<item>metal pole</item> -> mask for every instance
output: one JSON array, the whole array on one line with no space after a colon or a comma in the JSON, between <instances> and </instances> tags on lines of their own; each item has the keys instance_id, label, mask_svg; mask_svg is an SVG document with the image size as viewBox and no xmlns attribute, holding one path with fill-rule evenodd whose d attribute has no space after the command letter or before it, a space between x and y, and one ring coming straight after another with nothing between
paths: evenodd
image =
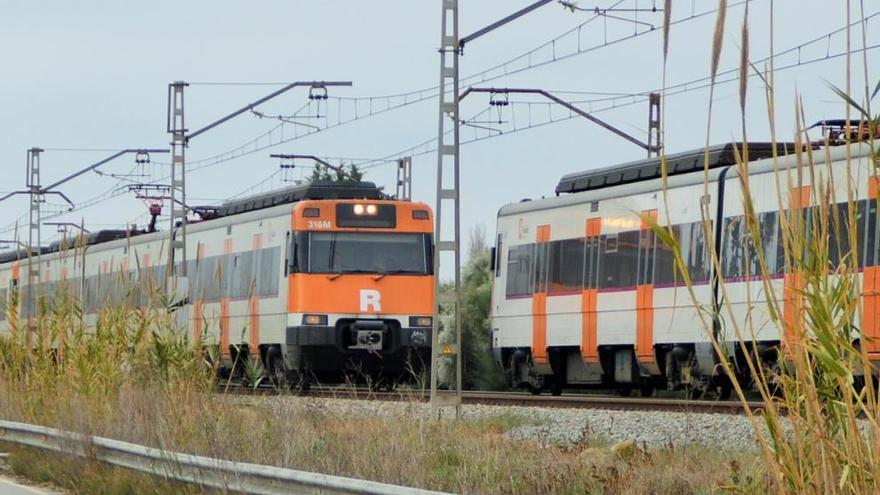
<instances>
[{"instance_id":1,"label":"metal pole","mask_svg":"<svg viewBox=\"0 0 880 495\"><path fill-rule=\"evenodd\" d=\"M649 93L649 100L648 138L648 146L649 144L648 155L649 158L659 156L662 148L661 135L661 114L660 110L661 100L661 95L658 93Z\"/></svg>"},{"instance_id":2,"label":"metal pole","mask_svg":"<svg viewBox=\"0 0 880 495\"><path fill-rule=\"evenodd\" d=\"M103 165L123 155L131 153L166 153L169 151L165 149L155 149L132 148L122 150L112 155L82 169L41 189L44 193L54 189L59 186L73 179L78 177L87 172L94 170Z\"/></svg>"},{"instance_id":3,"label":"metal pole","mask_svg":"<svg viewBox=\"0 0 880 495\"><path fill-rule=\"evenodd\" d=\"M405 157L398 160L397 177L397 198L403 200L409 201L412 197L412 157Z\"/></svg>"},{"instance_id":4,"label":"metal pole","mask_svg":"<svg viewBox=\"0 0 880 495\"><path fill-rule=\"evenodd\" d=\"M440 407L451 406L455 407L456 418L460 416L462 397L462 371L461 344L462 340L460 306L461 297L460 260L460 191L459 170L460 166L459 139L459 65L460 50L458 22L458 0L442 0L442 16L440 62L440 86L438 121L438 142L436 189L434 272L435 286L434 291L435 305L432 336L430 395L432 409L439 414ZM445 253L452 253L454 260L454 296L449 300L440 301L440 257ZM439 364L441 355L454 360L453 376L448 386L454 389L454 394L438 395ZM441 304L451 304L453 308L452 328L445 329L452 337L452 342L447 342L440 348L440 324ZM444 240L444 201L452 201L453 240ZM447 187L444 182L444 169L451 167L452 187ZM451 122L453 131L451 144L446 142L446 125ZM451 85L451 92L444 90Z\"/></svg>"},{"instance_id":5,"label":"metal pole","mask_svg":"<svg viewBox=\"0 0 880 495\"><path fill-rule=\"evenodd\" d=\"M494 94L498 93L507 94L513 93L520 94L533 94L542 96L580 116L585 118L634 144L651 152L657 152L656 146L646 143L590 114L552 94L542 89L530 88L477 88L471 87L462 93L461 98L462 100L472 93L487 93Z\"/></svg>"}]
</instances>

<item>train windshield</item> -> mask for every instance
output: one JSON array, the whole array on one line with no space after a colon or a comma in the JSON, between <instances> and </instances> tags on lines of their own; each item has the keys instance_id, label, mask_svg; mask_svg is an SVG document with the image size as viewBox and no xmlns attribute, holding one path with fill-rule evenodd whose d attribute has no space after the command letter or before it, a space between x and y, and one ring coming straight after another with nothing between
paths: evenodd
<instances>
[{"instance_id":1,"label":"train windshield","mask_svg":"<svg viewBox=\"0 0 880 495\"><path fill-rule=\"evenodd\" d=\"M313 232L296 233L296 251L294 271L305 273L317 273L340 274L352 273L424 275L432 272L431 239L429 234L408 233Z\"/></svg>"}]
</instances>

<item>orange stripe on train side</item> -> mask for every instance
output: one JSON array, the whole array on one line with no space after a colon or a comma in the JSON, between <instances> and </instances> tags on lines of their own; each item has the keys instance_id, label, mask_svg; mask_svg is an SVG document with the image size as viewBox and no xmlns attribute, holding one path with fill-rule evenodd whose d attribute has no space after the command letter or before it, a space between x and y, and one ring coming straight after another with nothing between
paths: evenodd
<instances>
[{"instance_id":1,"label":"orange stripe on train side","mask_svg":"<svg viewBox=\"0 0 880 495\"><path fill-rule=\"evenodd\" d=\"M803 324L804 314L803 299L804 277L796 268L794 273L785 274L783 289L783 326L785 343L790 345L799 341L803 331ZM790 193L789 204L790 210L798 210L809 207L811 202L811 186L792 187Z\"/></svg>"},{"instance_id":2,"label":"orange stripe on train side","mask_svg":"<svg viewBox=\"0 0 880 495\"><path fill-rule=\"evenodd\" d=\"M229 297L221 297L220 334L220 345L222 354L225 358L231 355L230 346L230 301ZM233 238L228 238L224 240L223 250L225 255L230 255L233 251Z\"/></svg>"},{"instance_id":3,"label":"orange stripe on train side","mask_svg":"<svg viewBox=\"0 0 880 495\"><path fill-rule=\"evenodd\" d=\"M260 330L260 315L259 298L252 294L249 298L250 336L249 346L251 354L255 356L259 356ZM253 236L252 246L254 251L262 249L263 239L263 235L258 233Z\"/></svg>"},{"instance_id":4,"label":"orange stripe on train side","mask_svg":"<svg viewBox=\"0 0 880 495\"><path fill-rule=\"evenodd\" d=\"M863 271L863 279L862 283L863 293L863 300L861 332L862 337L861 344L868 354L872 361L880 360L880 319L878 313L880 309L880 267L874 266L866 266ZM880 177L872 176L868 180L869 200L877 200L880 189Z\"/></svg>"},{"instance_id":5,"label":"orange stripe on train side","mask_svg":"<svg viewBox=\"0 0 880 495\"><path fill-rule=\"evenodd\" d=\"M546 307L546 293L535 293L533 296L532 306L533 322L532 345L532 355L533 359L536 364L547 364L549 359L547 348L547 330Z\"/></svg>"},{"instance_id":6,"label":"orange stripe on train side","mask_svg":"<svg viewBox=\"0 0 880 495\"><path fill-rule=\"evenodd\" d=\"M799 341L802 331L803 315L802 317L803 307L802 291L803 289L803 277L798 273L785 274L784 280L783 299L784 304L783 313L783 319L785 339L784 344L792 345Z\"/></svg>"},{"instance_id":7,"label":"orange stripe on train side","mask_svg":"<svg viewBox=\"0 0 880 495\"><path fill-rule=\"evenodd\" d=\"M811 203L811 186L805 186L793 187L790 192L789 205L791 209L799 209L809 207Z\"/></svg>"},{"instance_id":8,"label":"orange stripe on train side","mask_svg":"<svg viewBox=\"0 0 880 495\"><path fill-rule=\"evenodd\" d=\"M222 298L220 305L220 342L221 354L225 357L231 356L229 347L230 345L230 303L229 298Z\"/></svg>"},{"instance_id":9,"label":"orange stripe on train side","mask_svg":"<svg viewBox=\"0 0 880 495\"><path fill-rule=\"evenodd\" d=\"M594 288L585 288L582 292L581 310L582 316L581 355L585 363L592 364L598 362L597 314L597 304L598 290ZM586 238L597 238L601 233L601 218L591 218L586 220Z\"/></svg>"},{"instance_id":10,"label":"orange stripe on train side","mask_svg":"<svg viewBox=\"0 0 880 495\"><path fill-rule=\"evenodd\" d=\"M545 287L537 287L533 296L532 307L533 322L532 337L532 353L533 361L537 364L547 364L549 360L547 345L547 314L546 305L547 297ZM538 244L545 244L549 242L550 234L550 225L542 225L537 227L536 235Z\"/></svg>"},{"instance_id":11,"label":"orange stripe on train side","mask_svg":"<svg viewBox=\"0 0 880 495\"><path fill-rule=\"evenodd\" d=\"M250 353L255 356L259 356L259 345L260 341L259 338L260 324L259 299L255 296L251 296L249 299L250 335L250 339L249 343Z\"/></svg>"},{"instance_id":12,"label":"orange stripe on train side","mask_svg":"<svg viewBox=\"0 0 880 495\"><path fill-rule=\"evenodd\" d=\"M654 313L654 306L653 302L654 288L653 284L645 284L637 286L636 297L637 319L635 348L637 359L640 363L653 363L655 359L653 347ZM640 230L651 230L651 222L656 223L658 218L658 209L643 210L640 222Z\"/></svg>"},{"instance_id":13,"label":"orange stripe on train side","mask_svg":"<svg viewBox=\"0 0 880 495\"><path fill-rule=\"evenodd\" d=\"M193 304L193 341L197 342L201 339L203 330L204 320L204 311L202 299L196 299Z\"/></svg>"},{"instance_id":14,"label":"orange stripe on train side","mask_svg":"<svg viewBox=\"0 0 880 495\"><path fill-rule=\"evenodd\" d=\"M640 226L641 230L647 230L651 228L651 224L645 219L648 218L656 224L658 217L658 209L653 209L651 210L646 210L642 212L642 216L640 218Z\"/></svg>"},{"instance_id":15,"label":"orange stripe on train side","mask_svg":"<svg viewBox=\"0 0 880 495\"><path fill-rule=\"evenodd\" d=\"M598 363L597 331L597 289L584 289L582 293L582 334L581 355L584 362L589 364Z\"/></svg>"},{"instance_id":16,"label":"orange stripe on train side","mask_svg":"<svg viewBox=\"0 0 880 495\"><path fill-rule=\"evenodd\" d=\"M864 267L863 278L863 302L862 345L867 352L872 360L876 360L880 359L880 319L878 313L880 310L880 267L874 266Z\"/></svg>"}]
</instances>

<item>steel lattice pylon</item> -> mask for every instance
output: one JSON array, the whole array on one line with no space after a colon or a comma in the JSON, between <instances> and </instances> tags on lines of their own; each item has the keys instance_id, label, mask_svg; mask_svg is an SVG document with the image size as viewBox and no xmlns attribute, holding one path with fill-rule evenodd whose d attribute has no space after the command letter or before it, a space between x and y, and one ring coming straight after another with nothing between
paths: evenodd
<instances>
[{"instance_id":1,"label":"steel lattice pylon","mask_svg":"<svg viewBox=\"0 0 880 495\"><path fill-rule=\"evenodd\" d=\"M185 164L186 132L184 114L184 90L186 83L180 81L169 84L168 106L168 121L167 130L172 136L171 145L170 214L168 262L165 273L166 291L170 291L173 287L168 283L175 275L186 276L186 247L187 213L185 189Z\"/></svg>"},{"instance_id":2,"label":"steel lattice pylon","mask_svg":"<svg viewBox=\"0 0 880 495\"><path fill-rule=\"evenodd\" d=\"M397 198L403 200L411 200L412 194L412 157L404 157L398 160L397 175Z\"/></svg>"},{"instance_id":3,"label":"steel lattice pylon","mask_svg":"<svg viewBox=\"0 0 880 495\"><path fill-rule=\"evenodd\" d=\"M29 229L27 251L27 283L25 307L30 308L27 319L27 325L28 339L33 335L34 325L32 318L36 313L38 292L37 288L40 282L41 227L41 206L43 202L43 196L40 179L40 153L44 150L35 147L28 150L27 155L27 190L29 194ZM29 339L28 345L32 344Z\"/></svg>"},{"instance_id":4,"label":"steel lattice pylon","mask_svg":"<svg viewBox=\"0 0 880 495\"><path fill-rule=\"evenodd\" d=\"M440 88L438 120L437 159L434 272L435 282L435 308L433 321L432 342L431 380L430 387L432 408L436 411L441 407L455 406L456 416L460 415L462 380L461 344L462 340L460 306L461 300L460 239L460 188L459 173L460 169L459 136L459 70L460 45L458 17L458 0L442 0L442 10ZM445 253L451 253L454 259L454 296L444 301L440 301L440 257ZM441 356L448 357L454 361L452 368L454 375L449 381L449 388L454 390L453 394L438 395L438 370ZM444 304L452 306L451 328L446 329L453 341L440 343L441 308ZM451 201L453 236L452 240L444 240L444 205ZM452 186L448 187L444 181L445 171L451 171ZM452 142L447 144L446 129L451 122L452 128Z\"/></svg>"}]
</instances>

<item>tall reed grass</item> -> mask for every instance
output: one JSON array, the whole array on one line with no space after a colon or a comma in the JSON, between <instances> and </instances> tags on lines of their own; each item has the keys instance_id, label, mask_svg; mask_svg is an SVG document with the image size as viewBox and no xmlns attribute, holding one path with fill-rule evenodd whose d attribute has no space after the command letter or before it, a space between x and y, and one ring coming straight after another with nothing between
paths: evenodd
<instances>
[{"instance_id":1,"label":"tall reed grass","mask_svg":"<svg viewBox=\"0 0 880 495\"><path fill-rule=\"evenodd\" d=\"M880 149L876 140L880 115L871 113L871 100L880 93L880 83L869 91L867 60L864 56L865 94L857 95L850 88L855 70L848 56L844 88L832 88L840 97L845 116L862 122L845 133L845 143L826 142L817 147L805 122L803 101L795 102L797 118L791 138L795 144L795 166L783 170L778 156L774 155L774 175L785 262L786 284L792 287L787 297L775 282L763 250L754 247L763 245L758 203L749 176L749 153L747 144L738 149L737 163L746 229L746 267L756 265L758 272L745 274L760 281L762 291L748 293L747 305L770 316L770 326L783 337L774 366L749 343L768 328L756 328L755 320L735 315L727 284L720 278L721 306L702 312L702 324L719 357L721 371L729 377L748 375L767 407L755 412L748 404L746 384L734 379L734 389L754 427L754 433L768 471L768 492L783 494L851 494L880 493L880 442L876 363L868 352L868 339L860 335L858 326L867 312L877 312L880 308L864 304L865 289L859 264L855 200L857 191L854 176L836 177L830 173L829 151L833 144L846 147L847 171L857 166L850 150L855 146L869 146L874 180L880 172ZM742 116L742 141L747 143L746 97L749 73L758 70L749 63L749 12L747 7L740 35L740 101ZM772 60L760 75L763 82L773 143L777 143L776 101ZM725 0L720 0L711 56L711 73L713 84L724 40ZM810 184L812 209L803 209L783 199L793 187ZM646 217L656 234L678 254L678 244L671 230ZM681 256L676 253L676 265L693 304L699 305ZM715 237L708 205L702 215L707 240ZM845 189L849 207L840 210L831 197ZM730 359L727 344L733 342L741 355L739 363ZM718 253L711 252L715 273L724 273ZM799 301L786 319L786 297ZM771 23L769 46L773 49L773 3L769 12ZM705 191L709 194L710 188L707 150ZM862 45L866 47L864 22L860 24ZM849 25L852 6L846 1ZM710 93L709 124L712 117ZM852 48L848 29L847 45ZM707 123L707 148L710 127Z\"/></svg>"}]
</instances>

